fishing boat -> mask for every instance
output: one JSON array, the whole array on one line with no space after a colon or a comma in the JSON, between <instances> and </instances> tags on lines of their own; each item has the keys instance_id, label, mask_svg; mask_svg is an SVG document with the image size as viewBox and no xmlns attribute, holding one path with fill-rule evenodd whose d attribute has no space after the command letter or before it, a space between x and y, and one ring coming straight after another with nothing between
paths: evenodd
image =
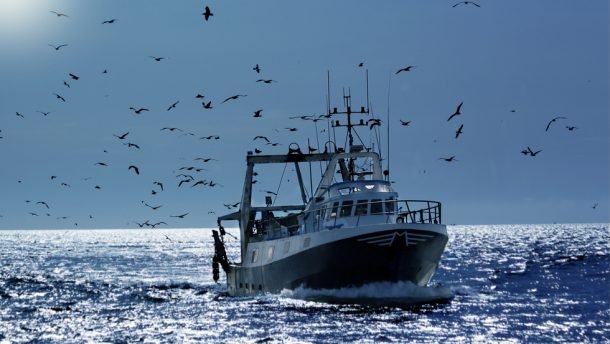
<instances>
[{"instance_id":1,"label":"fishing boat","mask_svg":"<svg viewBox=\"0 0 610 344\"><path fill-rule=\"evenodd\" d=\"M354 144L355 128L361 126L367 130L380 120L373 119L354 121L352 116L370 116L368 105L354 111L351 106L351 95L344 95L344 110L329 109L325 116L334 130L346 130L346 147L340 147L330 139L321 153L304 152L295 144L291 144L287 153L279 155L263 155L247 152L245 179L239 209L218 218L218 230L213 230L215 253L213 259L213 279L218 282L221 268L225 271L228 294L238 296L279 292L298 288L319 289L333 289L355 287L377 282L410 282L418 286L427 286L437 269L448 239L447 228L442 223L440 201L400 199L390 180L388 170L382 170L382 160L379 153L363 144ZM275 204L271 196L266 196L264 205L253 205L253 186L257 167L269 164L292 165L296 171L300 200L294 204ZM230 262L225 247L225 221L237 221L240 229L240 262ZM316 189L311 182L308 194L301 169L311 164L323 166ZM346 117L341 124L339 116Z\"/></svg>"}]
</instances>

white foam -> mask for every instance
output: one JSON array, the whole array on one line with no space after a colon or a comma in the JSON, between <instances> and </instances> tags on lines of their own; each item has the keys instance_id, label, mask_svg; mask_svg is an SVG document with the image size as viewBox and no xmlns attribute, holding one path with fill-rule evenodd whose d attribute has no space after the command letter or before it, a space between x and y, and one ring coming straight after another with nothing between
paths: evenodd
<instances>
[{"instance_id":1,"label":"white foam","mask_svg":"<svg viewBox=\"0 0 610 344\"><path fill-rule=\"evenodd\" d=\"M310 289L300 287L294 290L283 290L281 296L289 298L336 303L349 303L382 305L401 304L405 305L416 304L445 302L453 298L454 294L449 288L441 286L431 287L424 287L418 286L410 282L377 282L364 285L360 287L355 287L336 289Z\"/></svg>"}]
</instances>

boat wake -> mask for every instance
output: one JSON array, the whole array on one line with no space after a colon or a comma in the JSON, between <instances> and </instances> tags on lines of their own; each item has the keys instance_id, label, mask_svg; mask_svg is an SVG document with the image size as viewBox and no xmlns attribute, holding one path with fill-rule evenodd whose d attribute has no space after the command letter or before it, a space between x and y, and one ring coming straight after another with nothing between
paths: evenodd
<instances>
[{"instance_id":1,"label":"boat wake","mask_svg":"<svg viewBox=\"0 0 610 344\"><path fill-rule=\"evenodd\" d=\"M443 286L423 287L418 286L410 282L376 282L357 287L334 289L309 289L300 287L294 290L283 290L281 295L285 297L310 301L324 302L338 304L356 304L374 306L393 306L404 307L428 304L440 304L449 302L454 297L454 293L448 288Z\"/></svg>"}]
</instances>

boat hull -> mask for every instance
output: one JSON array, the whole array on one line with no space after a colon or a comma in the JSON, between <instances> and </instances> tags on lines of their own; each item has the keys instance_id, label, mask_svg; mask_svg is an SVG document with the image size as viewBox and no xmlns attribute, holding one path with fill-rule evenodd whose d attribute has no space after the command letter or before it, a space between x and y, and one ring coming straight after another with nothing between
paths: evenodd
<instances>
[{"instance_id":1,"label":"boat hull","mask_svg":"<svg viewBox=\"0 0 610 344\"><path fill-rule=\"evenodd\" d=\"M321 241L279 259L264 264L252 265L231 265L227 273L227 283L230 295L246 295L267 292L275 293L285 289L295 289L300 287L312 289L335 289L349 287L356 287L375 282L390 282L409 281L417 285L424 286L429 282L437 268L448 239L444 225L429 225L424 228L397 226L366 232L357 231L338 240ZM296 242L304 238L292 238Z\"/></svg>"}]
</instances>

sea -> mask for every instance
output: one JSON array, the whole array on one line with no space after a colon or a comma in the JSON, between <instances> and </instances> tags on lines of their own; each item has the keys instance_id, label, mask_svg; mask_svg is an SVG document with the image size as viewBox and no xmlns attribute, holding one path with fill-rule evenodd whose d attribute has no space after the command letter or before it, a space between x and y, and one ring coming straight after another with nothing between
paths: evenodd
<instances>
[{"instance_id":1,"label":"sea","mask_svg":"<svg viewBox=\"0 0 610 344\"><path fill-rule=\"evenodd\" d=\"M341 290L295 290L252 297L230 297L223 279L213 282L211 265L213 252L211 229L19 230L0 230L0 343L392 343L589 343L610 342L610 234L608 224L550 224L546 225L499 225L447 226L450 238L439 268L428 288L405 283L382 283ZM228 256L238 261L239 242L227 237ZM229 229L229 233L238 234L236 229Z\"/></svg>"}]
</instances>

